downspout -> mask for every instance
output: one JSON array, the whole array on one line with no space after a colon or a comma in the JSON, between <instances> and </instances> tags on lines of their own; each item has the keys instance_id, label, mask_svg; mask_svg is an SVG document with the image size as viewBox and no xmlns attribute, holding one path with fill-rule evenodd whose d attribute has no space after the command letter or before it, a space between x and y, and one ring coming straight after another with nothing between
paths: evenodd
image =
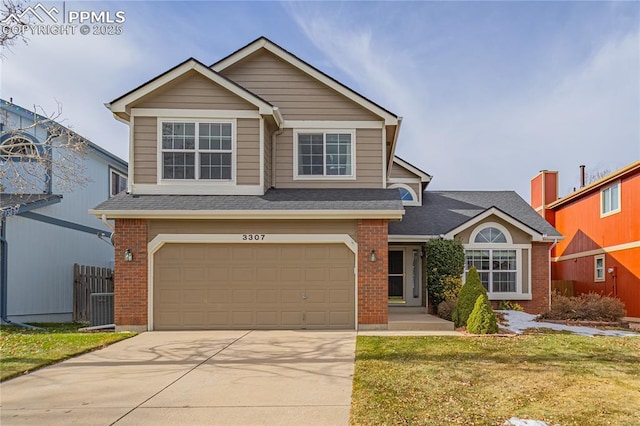
<instances>
[{"instance_id":1,"label":"downspout","mask_svg":"<svg viewBox=\"0 0 640 426\"><path fill-rule=\"evenodd\" d=\"M557 244L558 242L558 238L555 238L552 245L550 246L549 251L549 258L548 275L549 279L548 292L548 308L551 309L551 299L552 293L551 289L552 285L551 286L552 282L551 277L552 279L551 255L552 251Z\"/></svg>"},{"instance_id":2,"label":"downspout","mask_svg":"<svg viewBox=\"0 0 640 426\"><path fill-rule=\"evenodd\" d=\"M273 110L274 111L273 115L277 125L278 129L271 133L271 152L272 156L271 169L271 187L274 188L276 187L276 157L277 159L276 150L276 145L277 137L281 135L284 131L284 120L280 111L278 107L274 107Z\"/></svg>"},{"instance_id":3,"label":"downspout","mask_svg":"<svg viewBox=\"0 0 640 426\"><path fill-rule=\"evenodd\" d=\"M2 323L32 329L38 329L40 328L18 322L14 322L8 319L7 299L8 291L8 274L7 270L8 266L8 243L6 239L6 218L3 216L0 221L0 296L2 299L0 306L0 319Z\"/></svg>"}]
</instances>

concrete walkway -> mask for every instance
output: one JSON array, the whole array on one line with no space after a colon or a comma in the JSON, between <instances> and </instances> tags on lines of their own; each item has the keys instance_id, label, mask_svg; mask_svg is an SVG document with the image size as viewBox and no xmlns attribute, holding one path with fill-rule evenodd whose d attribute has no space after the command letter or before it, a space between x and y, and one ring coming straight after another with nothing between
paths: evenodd
<instances>
[{"instance_id":1,"label":"concrete walkway","mask_svg":"<svg viewBox=\"0 0 640 426\"><path fill-rule=\"evenodd\" d=\"M354 365L355 332L265 331L195 331L191 332L148 332L105 348L8 381L1 384L1 424L81 425L276 425L280 424L315 425L348 425Z\"/></svg>"}]
</instances>

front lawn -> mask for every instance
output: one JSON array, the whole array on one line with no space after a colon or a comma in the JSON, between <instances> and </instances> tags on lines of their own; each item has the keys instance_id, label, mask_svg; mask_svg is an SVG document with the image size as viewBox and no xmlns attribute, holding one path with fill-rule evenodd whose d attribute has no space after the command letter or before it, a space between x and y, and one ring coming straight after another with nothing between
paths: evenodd
<instances>
[{"instance_id":1,"label":"front lawn","mask_svg":"<svg viewBox=\"0 0 640 426\"><path fill-rule=\"evenodd\" d=\"M3 326L0 330L0 381L8 379L63 360L73 356L106 346L117 341L125 339L134 335L133 333L94 332L90 333L83 333L76 331L83 325L77 324L33 324L43 328L42 330L35 330L12 326Z\"/></svg>"},{"instance_id":2,"label":"front lawn","mask_svg":"<svg viewBox=\"0 0 640 426\"><path fill-rule=\"evenodd\" d=\"M358 337L351 415L351 425L442 425L453 424L476 425L501 425L511 417L536 419L563 425L640 425L640 337L589 337L561 334L540 334L514 337Z\"/></svg>"}]
</instances>

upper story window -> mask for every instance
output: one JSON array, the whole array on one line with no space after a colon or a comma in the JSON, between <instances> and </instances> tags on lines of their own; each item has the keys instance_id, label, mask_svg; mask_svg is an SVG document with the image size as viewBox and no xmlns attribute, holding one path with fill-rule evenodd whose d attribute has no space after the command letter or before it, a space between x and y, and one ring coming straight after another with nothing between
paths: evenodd
<instances>
[{"instance_id":1,"label":"upper story window","mask_svg":"<svg viewBox=\"0 0 640 426\"><path fill-rule=\"evenodd\" d=\"M355 178L354 151L355 133L351 131L319 132L315 131L295 132L296 163L295 170L295 178Z\"/></svg>"},{"instance_id":2,"label":"upper story window","mask_svg":"<svg viewBox=\"0 0 640 426\"><path fill-rule=\"evenodd\" d=\"M616 182L616 183L602 190L600 194L601 203L601 216L605 216L619 212L621 211L620 202L620 182Z\"/></svg>"},{"instance_id":3,"label":"upper story window","mask_svg":"<svg viewBox=\"0 0 640 426\"><path fill-rule=\"evenodd\" d=\"M162 179L169 180L208 180L229 181L233 180L234 127L232 122L188 122L166 121L161 123L162 129L161 139L162 171Z\"/></svg>"},{"instance_id":4,"label":"upper story window","mask_svg":"<svg viewBox=\"0 0 640 426\"><path fill-rule=\"evenodd\" d=\"M507 241L504 233L498 229L494 227L487 227L478 232L474 240L475 243L506 243Z\"/></svg>"},{"instance_id":5,"label":"upper story window","mask_svg":"<svg viewBox=\"0 0 640 426\"><path fill-rule=\"evenodd\" d=\"M127 177L123 174L116 171L110 168L110 197L112 197L127 189Z\"/></svg>"},{"instance_id":6,"label":"upper story window","mask_svg":"<svg viewBox=\"0 0 640 426\"><path fill-rule=\"evenodd\" d=\"M31 141L25 138L18 136L9 137L9 138L0 144L0 158L13 158L11 157L27 159L39 157L39 152L35 144Z\"/></svg>"},{"instance_id":7,"label":"upper story window","mask_svg":"<svg viewBox=\"0 0 640 426\"><path fill-rule=\"evenodd\" d=\"M400 194L400 198L404 206L405 205L419 205L419 200L416 195L414 191L409 185L403 184L393 184L388 186L390 190L394 188L399 190Z\"/></svg>"}]
</instances>

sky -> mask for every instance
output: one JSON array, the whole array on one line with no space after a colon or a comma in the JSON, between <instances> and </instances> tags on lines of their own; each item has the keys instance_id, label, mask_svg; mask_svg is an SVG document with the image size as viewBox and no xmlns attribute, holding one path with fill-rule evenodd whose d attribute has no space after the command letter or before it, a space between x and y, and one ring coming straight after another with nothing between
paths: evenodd
<instances>
[{"instance_id":1,"label":"sky","mask_svg":"<svg viewBox=\"0 0 640 426\"><path fill-rule=\"evenodd\" d=\"M68 11L108 11L113 18L118 11L125 12L120 35L28 35L28 44L18 43L10 49L3 48L0 69L0 97L32 110L36 105L50 115L61 105L63 124L117 155L128 160L128 126L115 120L105 104L192 56L209 65L263 35L351 88L403 118L396 154L433 176L430 190L515 190L528 202L530 179L543 169L559 171L559 193L564 196L579 185L579 165L586 164L587 175L618 169L640 159L640 1L621 2L555 1L540 2L512 1L311 2L239 1L229 2L117 1L75 2L41 2L45 7Z\"/></svg>"}]
</instances>

